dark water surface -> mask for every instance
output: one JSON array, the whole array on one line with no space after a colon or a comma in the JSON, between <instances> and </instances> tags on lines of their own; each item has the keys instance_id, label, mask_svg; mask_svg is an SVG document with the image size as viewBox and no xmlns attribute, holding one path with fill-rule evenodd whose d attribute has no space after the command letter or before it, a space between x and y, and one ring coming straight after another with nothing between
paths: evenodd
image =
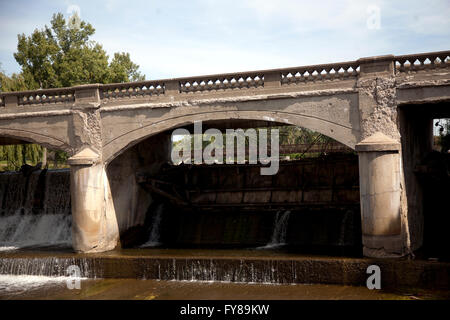
<instances>
[{"instance_id":1,"label":"dark water surface","mask_svg":"<svg viewBox=\"0 0 450 320\"><path fill-rule=\"evenodd\" d=\"M5 290L0 288L0 299L106 299L116 299L149 300L157 299L168 300L209 300L213 299L238 300L315 300L319 299L332 300L410 300L433 299L450 299L449 291L406 290L394 292L389 292L381 290L370 290L364 287L313 284L279 285L224 283L192 282L188 281L168 281L125 279L112 279L82 280L80 289L68 289L64 279L51 281L47 279L35 279L35 284L31 285L31 278L28 285ZM0 287L2 281L0 276ZM17 283L21 282L17 278Z\"/></svg>"}]
</instances>

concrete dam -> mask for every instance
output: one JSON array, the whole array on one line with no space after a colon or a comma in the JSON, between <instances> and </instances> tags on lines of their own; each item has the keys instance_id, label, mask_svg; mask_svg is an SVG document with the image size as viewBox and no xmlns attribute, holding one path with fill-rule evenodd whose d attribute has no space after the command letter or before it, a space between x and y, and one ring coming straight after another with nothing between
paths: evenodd
<instances>
[{"instance_id":1,"label":"concrete dam","mask_svg":"<svg viewBox=\"0 0 450 320\"><path fill-rule=\"evenodd\" d=\"M281 237L283 245L307 249L344 249L356 252L361 249L361 232L357 157L351 154L339 154L320 158L281 162L279 174L275 176L260 176L258 165L222 165L210 166L166 165L157 174L149 175L140 174L135 178L150 200L142 219L131 222L129 226L121 231L121 244L123 248L138 247L152 242L165 247L257 248L271 243L276 246L276 237ZM70 171L65 169L36 171L27 176L19 172L0 174L1 205L0 244L3 248L49 246L71 247ZM286 220L281 234L277 236L276 231L278 222L284 215ZM181 195L177 199L169 194Z\"/></svg>"},{"instance_id":2,"label":"concrete dam","mask_svg":"<svg viewBox=\"0 0 450 320\"><path fill-rule=\"evenodd\" d=\"M450 285L448 191L450 187L449 154L436 149L432 121L450 118L450 51L398 56L390 55L329 64L115 84L96 84L28 91L0 93L0 145L34 143L46 148L65 152L68 158L65 169L0 173L0 276L33 275L47 277L64 277L69 267L76 266L85 278L137 279L285 284L314 283L365 286L369 265L379 266L383 275L383 285L449 289ZM294 160L280 155L277 175L260 175L262 164L172 163L169 156L174 145L171 134L179 129L191 135L199 121L205 130L215 129L224 136L227 129L246 129L280 127L299 127L332 139L340 151L314 152Z\"/></svg>"}]
</instances>

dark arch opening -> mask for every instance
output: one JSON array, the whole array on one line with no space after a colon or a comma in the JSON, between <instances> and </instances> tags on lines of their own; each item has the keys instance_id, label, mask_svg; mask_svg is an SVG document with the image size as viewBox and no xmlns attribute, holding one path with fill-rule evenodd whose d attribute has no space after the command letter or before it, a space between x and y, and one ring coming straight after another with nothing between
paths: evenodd
<instances>
[{"instance_id":1,"label":"dark arch opening","mask_svg":"<svg viewBox=\"0 0 450 320\"><path fill-rule=\"evenodd\" d=\"M252 248L263 247L279 241L286 242L282 249L304 252L361 255L361 227L359 199L359 177L357 157L353 150L331 139L326 140L332 147L325 151L317 148L311 151L294 152L293 148L285 148L291 155L291 159L285 154L281 156L279 173L271 177L260 175L260 164L173 165L170 160L172 131L165 131L147 138L129 148L108 164L107 172L110 184L123 247L135 247L160 244L164 247L187 248ZM281 124L267 121L230 120L203 122L203 129L214 128L221 130L228 128L272 128ZM193 125L185 125L184 129L193 132ZM284 235L277 234L277 227Z\"/></svg>"},{"instance_id":2,"label":"dark arch opening","mask_svg":"<svg viewBox=\"0 0 450 320\"><path fill-rule=\"evenodd\" d=\"M448 249L450 245L450 239L447 235L447 231L450 221L448 195L450 188L450 154L449 150L450 134L450 122L449 100L436 103L400 105L399 110L403 161L405 178L405 183L408 202L408 220L412 249L415 250L417 256L425 258L433 258L446 261L450 261L450 253Z\"/></svg>"}]
</instances>

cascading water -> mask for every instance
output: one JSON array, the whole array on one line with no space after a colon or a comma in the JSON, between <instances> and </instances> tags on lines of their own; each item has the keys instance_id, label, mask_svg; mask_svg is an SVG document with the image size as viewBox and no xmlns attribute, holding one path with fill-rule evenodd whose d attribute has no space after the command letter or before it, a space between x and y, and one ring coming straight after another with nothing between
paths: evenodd
<instances>
[{"instance_id":1,"label":"cascading water","mask_svg":"<svg viewBox=\"0 0 450 320\"><path fill-rule=\"evenodd\" d=\"M70 247L71 241L70 187L70 171L62 169L49 171L45 170L34 172L27 176L20 173L0 173L0 251L3 251L27 247L38 247L47 246Z\"/></svg>"},{"instance_id":2,"label":"cascading water","mask_svg":"<svg viewBox=\"0 0 450 320\"><path fill-rule=\"evenodd\" d=\"M153 218L150 231L150 235L148 241L142 245L140 246L143 247L153 247L161 245L160 240L160 226L162 217L163 205L164 204L160 204L157 208L157 209Z\"/></svg>"},{"instance_id":3,"label":"cascading water","mask_svg":"<svg viewBox=\"0 0 450 320\"><path fill-rule=\"evenodd\" d=\"M274 227L272 235L271 240L268 244L262 247L259 247L259 249L267 249L280 247L286 244L286 237L289 217L290 215L290 211L287 211L283 212L279 211L276 215L274 223Z\"/></svg>"}]
</instances>

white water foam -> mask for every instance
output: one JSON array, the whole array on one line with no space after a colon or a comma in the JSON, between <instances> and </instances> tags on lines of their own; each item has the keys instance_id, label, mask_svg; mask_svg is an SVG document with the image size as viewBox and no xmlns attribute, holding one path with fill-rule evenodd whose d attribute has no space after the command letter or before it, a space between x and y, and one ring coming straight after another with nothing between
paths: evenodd
<instances>
[{"instance_id":1,"label":"white water foam","mask_svg":"<svg viewBox=\"0 0 450 320\"><path fill-rule=\"evenodd\" d=\"M149 238L147 242L140 246L141 247L143 248L148 247L155 247L161 245L160 238L160 227L162 216L163 206L161 203L157 208L155 216L153 217L151 229Z\"/></svg>"},{"instance_id":2,"label":"white water foam","mask_svg":"<svg viewBox=\"0 0 450 320\"><path fill-rule=\"evenodd\" d=\"M68 281L73 281L74 277L65 276L53 277L47 276L25 275L0 275L0 293L19 294L28 291L46 286L55 286L66 287ZM88 279L86 278L79 278L80 281Z\"/></svg>"},{"instance_id":3,"label":"white water foam","mask_svg":"<svg viewBox=\"0 0 450 320\"><path fill-rule=\"evenodd\" d=\"M281 212L279 211L276 215L274 223L274 227L272 235L271 240L267 245L256 248L259 249L275 249L282 246L286 245L286 239L288 222L290 214L290 211Z\"/></svg>"},{"instance_id":4,"label":"white water foam","mask_svg":"<svg viewBox=\"0 0 450 320\"><path fill-rule=\"evenodd\" d=\"M16 214L0 217L0 251L9 251L27 247L33 247L56 246L67 247L71 245L71 214L36 214L16 212Z\"/></svg>"}]
</instances>

